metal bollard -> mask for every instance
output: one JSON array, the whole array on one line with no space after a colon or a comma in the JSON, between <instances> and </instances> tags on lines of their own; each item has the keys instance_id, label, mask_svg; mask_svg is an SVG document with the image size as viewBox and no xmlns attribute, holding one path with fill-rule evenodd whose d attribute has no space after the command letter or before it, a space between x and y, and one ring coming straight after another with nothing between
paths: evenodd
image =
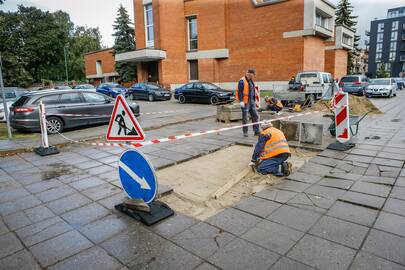
<instances>
[{"instance_id":1,"label":"metal bollard","mask_svg":"<svg viewBox=\"0 0 405 270\"><path fill-rule=\"evenodd\" d=\"M45 156L49 155L58 154L59 150L54 146L49 146L48 136L47 131L47 126L46 115L45 106L41 100L38 107L39 114L39 118L41 133L41 146L36 148L34 148L34 152L41 156Z\"/></svg>"}]
</instances>

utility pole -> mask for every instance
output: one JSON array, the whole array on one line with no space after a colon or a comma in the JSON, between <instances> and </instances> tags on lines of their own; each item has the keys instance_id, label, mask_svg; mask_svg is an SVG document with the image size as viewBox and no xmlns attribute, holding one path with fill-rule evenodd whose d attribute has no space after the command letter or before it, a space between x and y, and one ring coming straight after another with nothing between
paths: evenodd
<instances>
[{"instance_id":1,"label":"utility pole","mask_svg":"<svg viewBox=\"0 0 405 270\"><path fill-rule=\"evenodd\" d=\"M67 84L69 80L68 75L67 59L67 56L66 49L68 46L68 45L67 43L64 47L64 51L65 65L66 80Z\"/></svg>"},{"instance_id":2,"label":"utility pole","mask_svg":"<svg viewBox=\"0 0 405 270\"><path fill-rule=\"evenodd\" d=\"M0 87L2 94L3 104L4 110L4 114L6 119L6 123L7 127L9 141L10 140L12 139L12 134L10 125L9 112L7 106L6 98L5 93L3 80L2 69L2 63L1 52L0 55Z\"/></svg>"}]
</instances>

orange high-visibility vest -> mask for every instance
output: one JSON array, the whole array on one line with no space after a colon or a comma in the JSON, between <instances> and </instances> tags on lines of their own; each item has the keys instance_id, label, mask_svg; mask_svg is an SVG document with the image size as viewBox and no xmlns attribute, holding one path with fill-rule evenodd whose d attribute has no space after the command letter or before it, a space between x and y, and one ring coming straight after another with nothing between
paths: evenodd
<instances>
[{"instance_id":1,"label":"orange high-visibility vest","mask_svg":"<svg viewBox=\"0 0 405 270\"><path fill-rule=\"evenodd\" d=\"M260 155L260 160L265 160L283 153L290 153L289 147L286 139L283 133L279 129L272 127L262 130L261 134L264 135L271 134L271 138L267 141L261 154Z\"/></svg>"},{"instance_id":2,"label":"orange high-visibility vest","mask_svg":"<svg viewBox=\"0 0 405 270\"><path fill-rule=\"evenodd\" d=\"M243 101L245 105L248 104L249 94L249 84L245 77L243 77L239 80L243 80L244 84L243 91ZM236 99L239 103L240 101L238 88L236 91Z\"/></svg>"},{"instance_id":3,"label":"orange high-visibility vest","mask_svg":"<svg viewBox=\"0 0 405 270\"><path fill-rule=\"evenodd\" d=\"M277 100L276 104L274 104L272 100L270 98L267 103L270 105L275 105L278 107L281 108L283 108L283 105L281 101L279 100Z\"/></svg>"}]
</instances>

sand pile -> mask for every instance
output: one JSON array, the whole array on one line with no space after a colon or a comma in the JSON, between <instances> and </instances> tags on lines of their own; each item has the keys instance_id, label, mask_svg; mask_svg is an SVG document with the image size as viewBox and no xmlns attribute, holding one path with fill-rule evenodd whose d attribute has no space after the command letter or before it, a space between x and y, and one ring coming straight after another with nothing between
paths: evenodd
<instances>
[{"instance_id":1,"label":"sand pile","mask_svg":"<svg viewBox=\"0 0 405 270\"><path fill-rule=\"evenodd\" d=\"M363 115L368 112L370 112L370 114L380 114L381 112L369 99L363 96L359 96L349 95L349 100L350 114L353 115L359 115L359 116ZM331 112L331 101L329 100L319 100L311 108L312 111L316 111Z\"/></svg>"}]
</instances>

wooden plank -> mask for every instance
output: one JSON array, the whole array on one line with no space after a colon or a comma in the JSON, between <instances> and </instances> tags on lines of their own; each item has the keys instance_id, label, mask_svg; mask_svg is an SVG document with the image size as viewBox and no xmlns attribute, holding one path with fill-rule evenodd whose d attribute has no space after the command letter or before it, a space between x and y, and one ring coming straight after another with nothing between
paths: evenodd
<instances>
[{"instance_id":1,"label":"wooden plank","mask_svg":"<svg viewBox=\"0 0 405 270\"><path fill-rule=\"evenodd\" d=\"M230 180L224 185L215 191L211 196L212 198L217 199L228 191L235 185L251 172L252 172L252 167L249 166L246 168L241 172L233 178Z\"/></svg>"}]
</instances>

